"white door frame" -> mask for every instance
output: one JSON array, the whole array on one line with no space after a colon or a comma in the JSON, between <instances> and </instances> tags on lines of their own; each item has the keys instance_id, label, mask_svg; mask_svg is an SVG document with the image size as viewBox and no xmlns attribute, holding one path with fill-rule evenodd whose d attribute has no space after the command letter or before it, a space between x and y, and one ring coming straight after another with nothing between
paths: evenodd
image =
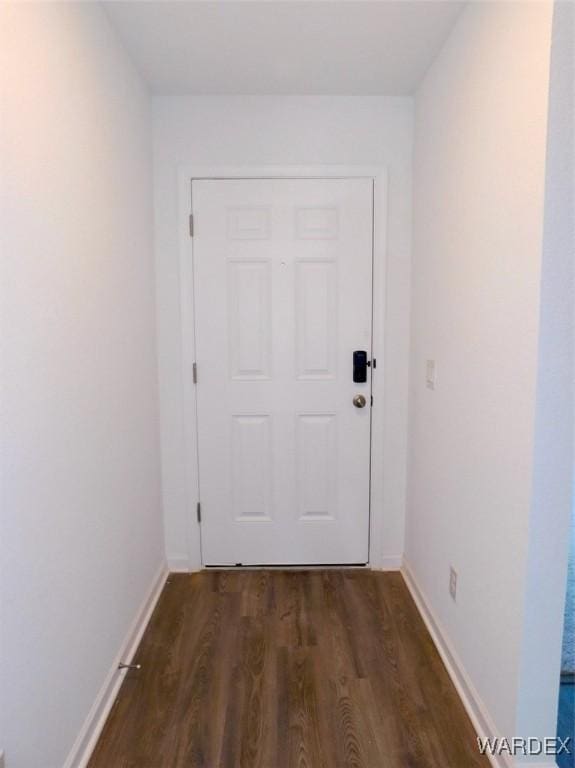
<instances>
[{"instance_id":1,"label":"white door frame","mask_svg":"<svg viewBox=\"0 0 575 768\"><path fill-rule=\"evenodd\" d=\"M384 442L384 405L386 366L384 342L386 291L387 168L375 166L322 165L318 166L186 166L180 167L178 177L178 198L180 294L185 450L187 508L189 512L189 570L196 570L203 565L196 513L196 505L200 498L198 461L196 392L193 381L193 365L196 347L195 342L193 254L193 242L189 230L189 218L191 211L191 184L193 180L210 179L322 178L371 178L374 184L373 227L373 319L372 340L373 356L378 362L371 381L373 398L371 440L369 566L377 569L386 567L383 551L383 524L385 513L383 506Z\"/></svg>"}]
</instances>

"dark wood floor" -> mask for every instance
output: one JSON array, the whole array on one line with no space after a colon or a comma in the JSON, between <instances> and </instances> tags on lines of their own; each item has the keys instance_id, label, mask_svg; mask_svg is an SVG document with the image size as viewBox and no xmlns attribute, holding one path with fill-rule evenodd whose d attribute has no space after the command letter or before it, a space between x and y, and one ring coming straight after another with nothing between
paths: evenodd
<instances>
[{"instance_id":1,"label":"dark wood floor","mask_svg":"<svg viewBox=\"0 0 575 768\"><path fill-rule=\"evenodd\" d=\"M143 669L127 676L88 768L341 768L489 768L487 759L478 755L473 728L400 575L363 570L257 571L213 571L170 577L136 656Z\"/></svg>"}]
</instances>

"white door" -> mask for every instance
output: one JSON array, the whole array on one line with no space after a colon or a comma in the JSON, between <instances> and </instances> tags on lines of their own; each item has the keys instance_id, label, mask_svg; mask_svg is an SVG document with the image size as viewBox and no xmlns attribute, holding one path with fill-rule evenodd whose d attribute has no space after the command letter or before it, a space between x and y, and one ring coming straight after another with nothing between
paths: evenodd
<instances>
[{"instance_id":1,"label":"white door","mask_svg":"<svg viewBox=\"0 0 575 768\"><path fill-rule=\"evenodd\" d=\"M353 382L353 352L364 351L371 357L373 189L372 179L244 179L192 181L194 236L193 244L197 374L197 402L202 554L204 565L270 564L343 564L368 562L370 477L371 370L368 366L365 384ZM365 397L365 408L353 404L357 395Z\"/></svg>"}]
</instances>

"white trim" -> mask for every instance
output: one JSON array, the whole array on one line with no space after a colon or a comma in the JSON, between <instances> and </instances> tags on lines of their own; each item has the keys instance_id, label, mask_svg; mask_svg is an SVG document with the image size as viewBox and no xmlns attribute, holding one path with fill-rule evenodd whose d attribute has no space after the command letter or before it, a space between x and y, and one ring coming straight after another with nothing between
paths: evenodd
<instances>
[{"instance_id":1,"label":"white trim","mask_svg":"<svg viewBox=\"0 0 575 768\"><path fill-rule=\"evenodd\" d=\"M403 563L403 555L397 555L395 556L383 556L377 566L371 566L371 569L384 572L395 571L401 571Z\"/></svg>"},{"instance_id":2,"label":"white trim","mask_svg":"<svg viewBox=\"0 0 575 768\"><path fill-rule=\"evenodd\" d=\"M122 662L130 663L133 658L156 605L169 573L166 565L162 564L158 570L117 654L89 713L67 758L63 768L83 768L87 765L116 697L126 672L118 671L118 665Z\"/></svg>"},{"instance_id":3,"label":"white trim","mask_svg":"<svg viewBox=\"0 0 575 768\"><path fill-rule=\"evenodd\" d=\"M180 310L181 334L184 443L185 471L185 495L188 512L188 571L199 570L202 566L200 527L196 515L196 505L200 498L197 441L197 416L195 390L193 374L193 364L196 358L194 294L193 287L193 241L189 232L189 218L191 210L191 172L181 170L179 174L178 208L179 246Z\"/></svg>"},{"instance_id":4,"label":"white trim","mask_svg":"<svg viewBox=\"0 0 575 768\"><path fill-rule=\"evenodd\" d=\"M383 529L385 516L384 503L384 479L386 475L384 466L385 424L385 384L387 376L385 349L387 274L387 200L388 186L387 169L381 168L376 170L372 169L372 176L374 183L373 216L372 337L372 356L377 362L377 368L372 373L372 392L373 398L371 436L370 519L370 532L369 565L374 568L385 568L384 543Z\"/></svg>"},{"instance_id":5,"label":"white trim","mask_svg":"<svg viewBox=\"0 0 575 768\"><path fill-rule=\"evenodd\" d=\"M168 556L168 568L171 573L190 573L190 566L189 559L184 557L179 556L173 557Z\"/></svg>"},{"instance_id":6,"label":"white trim","mask_svg":"<svg viewBox=\"0 0 575 768\"><path fill-rule=\"evenodd\" d=\"M186 481L187 508L189 512L189 561L187 570L192 571L202 567L201 542L196 526L195 504L200 499L197 446L197 420L195 390L192 378L192 364L195 358L195 337L193 279L193 239L189 235L189 218L191 202L191 179L255 178L371 178L374 182L373 326L372 349L378 368L373 372L372 391L374 399L372 414L370 527L369 565L375 569L397 570L401 565L401 559L383 557L383 525L385 512L383 508L384 444L384 402L386 369L384 351L386 289L387 197L387 169L380 166L344 166L340 165L308 166L265 166L181 166L178 176L179 202L179 252L182 350Z\"/></svg>"},{"instance_id":7,"label":"white trim","mask_svg":"<svg viewBox=\"0 0 575 768\"><path fill-rule=\"evenodd\" d=\"M445 630L440 623L434 616L429 602L417 583L412 570L404 558L401 572L411 595L426 626L467 713L479 737L484 738L494 738L499 736L493 720L452 645ZM510 756L504 755L497 756L487 755L493 768L515 768L515 762ZM529 763L530 768L537 768L534 764Z\"/></svg>"}]
</instances>

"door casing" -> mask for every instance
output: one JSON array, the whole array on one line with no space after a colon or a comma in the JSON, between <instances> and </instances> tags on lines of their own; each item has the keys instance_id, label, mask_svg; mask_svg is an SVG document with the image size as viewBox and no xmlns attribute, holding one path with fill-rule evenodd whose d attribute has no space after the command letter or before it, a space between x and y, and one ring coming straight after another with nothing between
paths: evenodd
<instances>
[{"instance_id":1,"label":"door casing","mask_svg":"<svg viewBox=\"0 0 575 768\"><path fill-rule=\"evenodd\" d=\"M181 166L178 176L178 213L180 272L180 300L185 451L185 491L188 511L188 540L189 562L186 570L196 570L203 565L196 507L201 498L198 466L197 411L196 391L193 379L193 366L196 352L194 310L193 240L190 236L189 219L192 208L191 188L193 180L207 179L326 178L370 178L374 183L373 227L373 325L372 332L373 356L377 361L377 367L373 372L372 389L373 399L371 441L369 567L380 569L398 569L401 563L388 563L383 555L382 530L386 511L383 507L384 461L384 406L386 369L385 350L386 256L387 226L387 172L384 167L331 165L325 166L287 166Z\"/></svg>"}]
</instances>

